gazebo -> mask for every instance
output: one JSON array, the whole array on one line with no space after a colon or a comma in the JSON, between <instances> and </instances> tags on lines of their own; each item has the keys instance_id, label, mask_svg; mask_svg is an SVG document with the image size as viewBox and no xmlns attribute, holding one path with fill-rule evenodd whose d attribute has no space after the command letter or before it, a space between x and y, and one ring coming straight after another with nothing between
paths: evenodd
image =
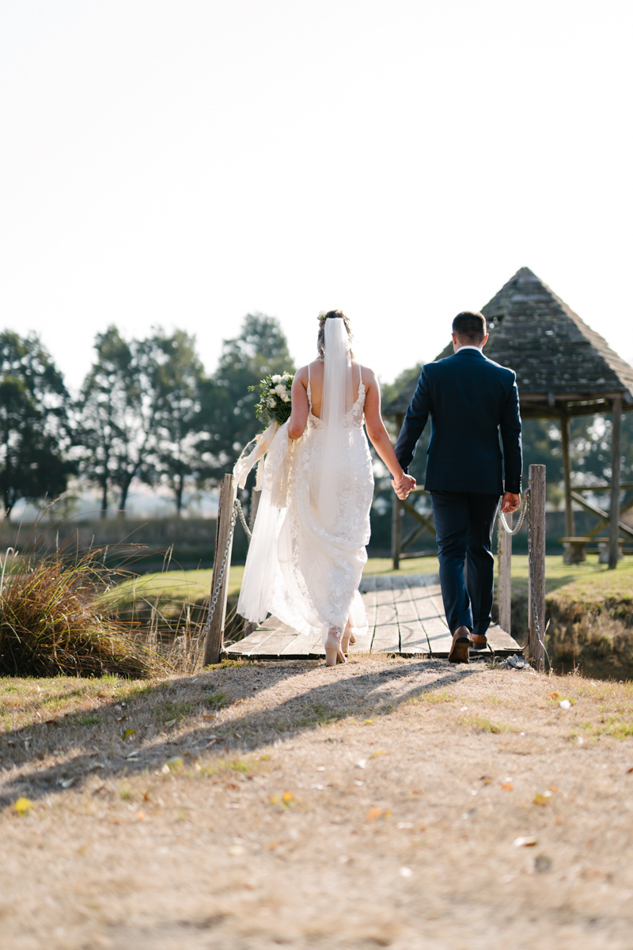
<instances>
[{"instance_id":1,"label":"gazebo","mask_svg":"<svg viewBox=\"0 0 633 950\"><path fill-rule=\"evenodd\" d=\"M609 568L615 568L619 554L619 531L633 537L633 530L621 520L620 491L633 485L621 485L621 421L623 412L633 410L633 368L613 351L602 337L594 331L527 267L522 267L481 310L487 320L490 337L484 352L492 360L516 370L523 418L549 418L559 420L561 428L565 497L565 531L570 539L575 535L573 501L600 518L596 534L604 524L609 524ZM607 491L610 495L609 512L591 504L573 489L570 453L570 421L572 416L611 413L613 421L610 483L591 487L591 491ZM384 414L394 417L399 429L415 389L414 383L404 389L395 400L384 409ZM400 505L394 503L393 552L395 561L399 559L401 542L399 533ZM428 520L406 502L405 508L428 527ZM441 359L453 353L450 344L436 359Z\"/></svg>"}]
</instances>

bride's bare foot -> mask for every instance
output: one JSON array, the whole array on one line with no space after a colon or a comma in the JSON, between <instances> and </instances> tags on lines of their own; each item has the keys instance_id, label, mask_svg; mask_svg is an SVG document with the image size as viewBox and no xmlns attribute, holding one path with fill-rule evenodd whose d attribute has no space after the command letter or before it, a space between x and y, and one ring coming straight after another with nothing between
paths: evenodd
<instances>
[{"instance_id":1,"label":"bride's bare foot","mask_svg":"<svg viewBox=\"0 0 633 950\"><path fill-rule=\"evenodd\" d=\"M325 644L326 662L326 667L335 666L337 662L343 663L347 662L345 655L342 648L342 638L341 633L334 627L329 629Z\"/></svg>"},{"instance_id":2,"label":"bride's bare foot","mask_svg":"<svg viewBox=\"0 0 633 950\"><path fill-rule=\"evenodd\" d=\"M347 654L349 650L349 645L356 642L352 629L350 622L348 621L343 635L341 644L343 653Z\"/></svg>"}]
</instances>

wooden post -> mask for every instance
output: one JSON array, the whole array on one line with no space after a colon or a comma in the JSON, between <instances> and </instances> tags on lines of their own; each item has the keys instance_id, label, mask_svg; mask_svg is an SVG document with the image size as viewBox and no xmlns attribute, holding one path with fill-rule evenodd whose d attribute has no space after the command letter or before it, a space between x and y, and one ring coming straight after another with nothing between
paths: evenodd
<instances>
[{"instance_id":1,"label":"wooden post","mask_svg":"<svg viewBox=\"0 0 633 950\"><path fill-rule=\"evenodd\" d=\"M512 546L512 536L505 531L499 514L498 533L498 557L499 561L498 572L499 627L511 635L511 568ZM507 513L505 517L509 527L512 527L513 515Z\"/></svg>"},{"instance_id":2,"label":"wooden post","mask_svg":"<svg viewBox=\"0 0 633 950\"><path fill-rule=\"evenodd\" d=\"M613 400L612 414L613 418L611 456L611 493L608 570L617 568L619 556L619 542L620 496L621 456L621 431L622 409L622 396L616 396Z\"/></svg>"},{"instance_id":3,"label":"wooden post","mask_svg":"<svg viewBox=\"0 0 633 950\"><path fill-rule=\"evenodd\" d=\"M221 486L218 513L216 527L216 537L211 592L212 596L225 553L229 536L230 526L236 492L236 485L232 474L226 474ZM214 613L207 636L205 644L203 666L218 663L223 643L223 636L226 614L232 543L232 538L228 548L225 569Z\"/></svg>"},{"instance_id":4,"label":"wooden post","mask_svg":"<svg viewBox=\"0 0 633 950\"><path fill-rule=\"evenodd\" d=\"M564 412L561 418L562 452L563 458L564 482L565 508L565 533L567 537L571 537L575 536L574 514L572 504L572 500L570 446L570 418L568 414Z\"/></svg>"},{"instance_id":5,"label":"wooden post","mask_svg":"<svg viewBox=\"0 0 633 950\"><path fill-rule=\"evenodd\" d=\"M532 557L529 567L528 600L529 633L528 646L529 655L535 662L536 670L544 671L544 648L540 641L544 642L545 632L545 568L546 534L545 502L546 498L546 465L530 465L529 472L530 504L530 522ZM538 636L532 603L535 602L538 620Z\"/></svg>"}]
</instances>

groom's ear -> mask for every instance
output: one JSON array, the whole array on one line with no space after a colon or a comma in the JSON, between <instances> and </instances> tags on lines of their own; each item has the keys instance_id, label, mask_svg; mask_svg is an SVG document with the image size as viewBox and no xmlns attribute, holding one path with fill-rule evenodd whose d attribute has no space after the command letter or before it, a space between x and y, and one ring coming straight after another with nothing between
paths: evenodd
<instances>
[{"instance_id":1,"label":"groom's ear","mask_svg":"<svg viewBox=\"0 0 633 950\"><path fill-rule=\"evenodd\" d=\"M489 338L489 334L487 333L486 333L481 344L482 349L486 344Z\"/></svg>"}]
</instances>

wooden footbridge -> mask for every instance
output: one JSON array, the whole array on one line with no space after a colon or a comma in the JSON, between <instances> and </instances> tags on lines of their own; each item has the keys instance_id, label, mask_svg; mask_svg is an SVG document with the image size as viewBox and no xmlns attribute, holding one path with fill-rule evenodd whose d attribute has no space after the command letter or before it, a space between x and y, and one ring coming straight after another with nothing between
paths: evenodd
<instances>
[{"instance_id":1,"label":"wooden footbridge","mask_svg":"<svg viewBox=\"0 0 633 950\"><path fill-rule=\"evenodd\" d=\"M375 654L447 658L452 640L445 618L438 575L405 573L365 576L359 588L367 610L368 632L350 647L350 653ZM228 583L228 567L230 563L233 531L240 508L236 500L236 483L233 475L226 474L221 488L215 547L216 555L223 551L214 568L209 614L203 633L205 641L203 665L217 663L222 655L229 658L289 659L324 657L324 650L320 640L313 641L271 616L239 641L224 644ZM530 465L528 514L530 538L527 654L539 670L543 670L545 651L543 633L545 610L545 501L546 473L544 465ZM487 651L472 651L479 656L507 656L524 651L510 634L511 608L511 568L512 538L500 528L498 558L498 595L500 624L489 628Z\"/></svg>"},{"instance_id":2,"label":"wooden footbridge","mask_svg":"<svg viewBox=\"0 0 633 950\"><path fill-rule=\"evenodd\" d=\"M350 647L350 654L382 654L444 658L448 656L452 640L444 615L438 575L379 575L363 577L360 589L366 608L369 632ZM321 658L325 655L321 639L311 640L271 616L252 633L236 643L225 645L224 654L230 658L245 657L263 659ZM488 635L488 655L507 656L522 652L521 648L512 637L498 626L492 626Z\"/></svg>"}]
</instances>

